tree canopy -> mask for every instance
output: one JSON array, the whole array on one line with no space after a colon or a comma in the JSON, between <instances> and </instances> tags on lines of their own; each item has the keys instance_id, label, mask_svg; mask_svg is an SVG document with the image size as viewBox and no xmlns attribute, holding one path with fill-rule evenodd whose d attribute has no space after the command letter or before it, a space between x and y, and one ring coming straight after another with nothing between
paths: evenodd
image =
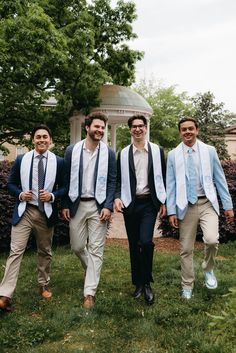
<instances>
[{"instance_id":1,"label":"tree canopy","mask_svg":"<svg viewBox=\"0 0 236 353\"><path fill-rule=\"evenodd\" d=\"M12 1L0 0L0 117L1 126L0 131L0 145L4 142L11 142L15 139L22 141L23 136L30 131L35 124L39 122L47 123L53 130L54 138L58 143L67 140L69 127L68 118L76 110L84 110L86 114L92 107L99 104L98 98L99 86L107 82L124 85L129 85L135 81L135 63L142 58L143 53L130 49L127 43L136 37L132 29L132 23L136 17L135 4L131 2L117 1L116 6L112 7L110 0L96 0L89 2L85 0L18 0ZM55 97L58 103L54 110L45 108L44 103L50 97Z\"/></svg>"},{"instance_id":2,"label":"tree canopy","mask_svg":"<svg viewBox=\"0 0 236 353\"><path fill-rule=\"evenodd\" d=\"M210 92L203 93L198 93L192 100L194 107L194 111L193 116L198 120L200 129L199 132L199 138L204 142L214 146L217 150L220 159L224 160L229 158L225 141L225 128L233 121L232 117L232 121L226 110L224 110L224 103L218 103L214 102L215 96Z\"/></svg>"}]
</instances>

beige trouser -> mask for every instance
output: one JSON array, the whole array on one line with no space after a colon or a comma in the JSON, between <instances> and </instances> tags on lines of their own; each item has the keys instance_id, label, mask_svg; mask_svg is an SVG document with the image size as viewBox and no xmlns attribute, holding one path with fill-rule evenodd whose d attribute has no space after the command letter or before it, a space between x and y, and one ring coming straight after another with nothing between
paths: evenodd
<instances>
[{"instance_id":1,"label":"beige trouser","mask_svg":"<svg viewBox=\"0 0 236 353\"><path fill-rule=\"evenodd\" d=\"M86 271L84 287L84 296L90 295L94 296L96 292L99 282L103 259L103 254L108 222L100 221L99 216L95 200L90 201L80 201L78 209L74 217L70 221L70 236L71 248L80 259L83 267Z\"/></svg>"},{"instance_id":2,"label":"beige trouser","mask_svg":"<svg viewBox=\"0 0 236 353\"><path fill-rule=\"evenodd\" d=\"M36 238L37 248L38 262L37 266L38 270L38 282L41 287L48 284L50 279L49 274L52 255L51 249L53 233L53 227L49 228L47 226L45 217L38 209L28 205L20 221L16 226L12 226L11 235L10 253L6 263L5 271L3 279L0 285L0 296L5 296L11 298L14 292L17 282L22 258L30 235L33 230Z\"/></svg>"},{"instance_id":3,"label":"beige trouser","mask_svg":"<svg viewBox=\"0 0 236 353\"><path fill-rule=\"evenodd\" d=\"M187 212L184 218L180 223L180 246L181 266L182 288L187 288L192 289L194 284L193 252L195 243L198 224L200 224L203 234L203 239L205 246L205 256L202 265L202 269L205 271L209 271L213 269L218 248L219 238L219 233L218 216L211 204L206 198L202 199L199 199L197 203L193 205L189 204Z\"/></svg>"}]
</instances>

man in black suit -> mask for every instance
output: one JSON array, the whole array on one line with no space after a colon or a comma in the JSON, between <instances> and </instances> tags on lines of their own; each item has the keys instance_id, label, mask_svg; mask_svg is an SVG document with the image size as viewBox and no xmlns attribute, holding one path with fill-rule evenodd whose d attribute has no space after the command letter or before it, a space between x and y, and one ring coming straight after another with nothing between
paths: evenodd
<instances>
[{"instance_id":1,"label":"man in black suit","mask_svg":"<svg viewBox=\"0 0 236 353\"><path fill-rule=\"evenodd\" d=\"M48 150L52 142L52 135L50 129L45 125L42 124L35 127L32 133L32 142L35 149L17 157L13 165L8 181L8 189L10 194L16 198L16 202L12 217L11 248L9 256L6 263L5 273L0 288L0 309L7 309L10 305L10 300L14 292L16 286L22 258L30 235L33 230L35 234L37 246L38 262L38 281L42 297L49 300L53 294L48 286L50 278L49 276L52 254L51 249L54 226L58 219L57 200L66 193L66 188L64 184L64 165L63 158L57 156ZM39 166L41 163L41 171L39 174Z\"/></svg>"},{"instance_id":2,"label":"man in black suit","mask_svg":"<svg viewBox=\"0 0 236 353\"><path fill-rule=\"evenodd\" d=\"M133 141L133 143L122 150L118 156L117 171L117 185L115 199L115 209L119 212L123 212L126 230L128 237L130 253L132 281L136 288L133 294L133 298L140 298L143 293L147 304L153 304L154 300L154 295L149 282L153 282L152 269L154 247L153 238L153 234L157 213L162 217L166 214L165 205L166 196L164 183L165 177L165 163L163 150L157 145L146 141L147 125L147 121L145 117L141 115L137 115L132 117L128 120L128 124Z\"/></svg>"}]
</instances>

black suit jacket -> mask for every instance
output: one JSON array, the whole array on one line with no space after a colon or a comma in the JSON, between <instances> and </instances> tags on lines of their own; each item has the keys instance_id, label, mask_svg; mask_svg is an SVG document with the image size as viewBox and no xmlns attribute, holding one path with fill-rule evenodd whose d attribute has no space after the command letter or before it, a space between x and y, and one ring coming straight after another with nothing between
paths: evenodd
<instances>
[{"instance_id":1,"label":"black suit jacket","mask_svg":"<svg viewBox=\"0 0 236 353\"><path fill-rule=\"evenodd\" d=\"M136 193L137 179L136 179L134 162L133 155L133 145L131 145L129 151L129 172L130 178L131 196L132 200L129 206L123 210L126 214L131 213L134 205ZM157 210L159 210L161 203L157 197L155 189L153 169L152 154L150 144L148 144L148 184L150 191L152 200L154 205ZM122 170L121 172L120 158L120 154L119 152L117 162L117 178L116 191L115 198L121 198L121 176ZM165 183L166 175L166 166L163 148L160 146L161 158L161 165L163 178L163 182Z\"/></svg>"}]
</instances>

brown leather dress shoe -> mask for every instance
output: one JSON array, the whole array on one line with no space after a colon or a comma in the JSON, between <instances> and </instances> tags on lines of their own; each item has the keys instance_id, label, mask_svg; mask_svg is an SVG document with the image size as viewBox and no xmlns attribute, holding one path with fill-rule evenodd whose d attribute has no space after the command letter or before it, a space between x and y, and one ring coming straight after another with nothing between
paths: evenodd
<instances>
[{"instance_id":1,"label":"brown leather dress shoe","mask_svg":"<svg viewBox=\"0 0 236 353\"><path fill-rule=\"evenodd\" d=\"M84 297L83 307L86 309L90 309L94 304L94 297L91 295L86 295L88 296Z\"/></svg>"},{"instance_id":2,"label":"brown leather dress shoe","mask_svg":"<svg viewBox=\"0 0 236 353\"><path fill-rule=\"evenodd\" d=\"M52 295L52 291L51 290L48 286L41 286L40 289L40 293L43 298L49 300L47 299L51 299Z\"/></svg>"},{"instance_id":3,"label":"brown leather dress shoe","mask_svg":"<svg viewBox=\"0 0 236 353\"><path fill-rule=\"evenodd\" d=\"M3 296L1 296L0 299L0 309L4 309L3 310L10 308L10 298Z\"/></svg>"}]
</instances>

